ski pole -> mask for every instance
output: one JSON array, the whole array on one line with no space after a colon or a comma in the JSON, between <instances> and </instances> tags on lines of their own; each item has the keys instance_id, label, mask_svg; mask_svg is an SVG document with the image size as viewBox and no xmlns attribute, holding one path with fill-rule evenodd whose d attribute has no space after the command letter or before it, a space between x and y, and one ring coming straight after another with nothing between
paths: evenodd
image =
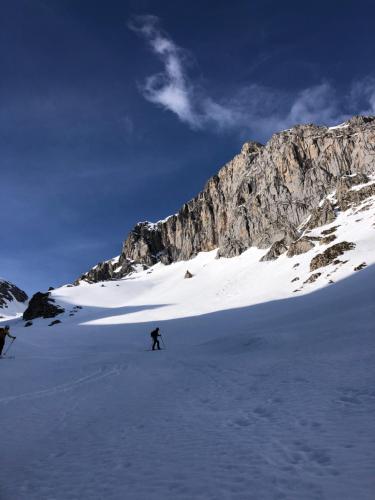
<instances>
[{"instance_id":1,"label":"ski pole","mask_svg":"<svg viewBox=\"0 0 375 500\"><path fill-rule=\"evenodd\" d=\"M163 348L167 349L166 348L166 346L162 335L160 335L161 340L162 342Z\"/></svg>"},{"instance_id":2,"label":"ski pole","mask_svg":"<svg viewBox=\"0 0 375 500\"><path fill-rule=\"evenodd\" d=\"M3 355L5 356L7 354L11 347L15 339L12 339L11 343L9 345Z\"/></svg>"}]
</instances>

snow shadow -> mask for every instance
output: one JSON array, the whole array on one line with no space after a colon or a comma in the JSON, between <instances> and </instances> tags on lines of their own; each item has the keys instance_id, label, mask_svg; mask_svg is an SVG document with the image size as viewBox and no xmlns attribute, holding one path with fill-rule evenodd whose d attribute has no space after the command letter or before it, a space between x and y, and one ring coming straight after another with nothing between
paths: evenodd
<instances>
[{"instance_id":1,"label":"snow shadow","mask_svg":"<svg viewBox=\"0 0 375 500\"><path fill-rule=\"evenodd\" d=\"M60 300L59 302L65 310L65 321L69 318L69 314L73 314L72 319L78 320L80 324L84 323L86 321L93 321L109 317L121 316L138 312L157 309L169 306L171 304L159 304L139 305L115 307L107 307L89 306L85 305L80 309L75 309L74 305L64 303Z\"/></svg>"},{"instance_id":2,"label":"snow shadow","mask_svg":"<svg viewBox=\"0 0 375 500\"><path fill-rule=\"evenodd\" d=\"M136 335L148 331L156 326L160 327L170 349L178 349L183 345L227 353L257 349L269 342L281 344L295 336L308 336L313 331L321 335L330 335L334 333L342 335L354 334L360 330L366 329L367 333L375 333L375 266L370 266L347 278L305 295L272 301L244 307L219 311L196 316L118 325L105 325L109 333L120 329L125 332ZM144 306L144 309L162 307L163 305ZM124 311L115 310L119 315ZM108 308L105 313L108 318ZM143 310L140 305L138 310Z\"/></svg>"}]
</instances>

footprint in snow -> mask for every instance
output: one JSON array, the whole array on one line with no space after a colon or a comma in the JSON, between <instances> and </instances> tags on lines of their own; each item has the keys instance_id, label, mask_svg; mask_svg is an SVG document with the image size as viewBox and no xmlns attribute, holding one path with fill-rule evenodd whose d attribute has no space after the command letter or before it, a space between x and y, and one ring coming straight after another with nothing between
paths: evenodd
<instances>
[{"instance_id":1,"label":"footprint in snow","mask_svg":"<svg viewBox=\"0 0 375 500\"><path fill-rule=\"evenodd\" d=\"M256 416L263 418L271 418L273 414L273 413L272 409L265 407L259 406L254 409L253 412Z\"/></svg>"}]
</instances>

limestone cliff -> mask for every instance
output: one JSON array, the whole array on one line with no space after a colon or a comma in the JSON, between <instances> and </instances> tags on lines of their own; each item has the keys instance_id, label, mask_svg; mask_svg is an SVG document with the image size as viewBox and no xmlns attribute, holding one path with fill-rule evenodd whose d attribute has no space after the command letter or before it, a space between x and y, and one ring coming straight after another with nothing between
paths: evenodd
<instances>
[{"instance_id":1,"label":"limestone cliff","mask_svg":"<svg viewBox=\"0 0 375 500\"><path fill-rule=\"evenodd\" d=\"M334 189L339 188L339 193L345 191L344 178L354 174L370 174L375 172L375 117L355 117L336 128L311 125L297 126L273 135L269 142L265 145L254 142L245 143L240 153L209 180L201 193L183 206L177 214L157 223L142 222L136 225L123 244L122 253L113 266L110 261L98 265L80 278L93 281L125 276L134 269L134 264L152 265L159 261L167 264L175 261L188 259L201 251L207 251L218 248L218 257L232 257L238 255L251 246L266 248L279 241L286 247L300 237L300 225L311 215L309 223L319 225L319 220L334 218L334 209L327 201L323 208L319 206L321 200Z\"/></svg>"}]
</instances>

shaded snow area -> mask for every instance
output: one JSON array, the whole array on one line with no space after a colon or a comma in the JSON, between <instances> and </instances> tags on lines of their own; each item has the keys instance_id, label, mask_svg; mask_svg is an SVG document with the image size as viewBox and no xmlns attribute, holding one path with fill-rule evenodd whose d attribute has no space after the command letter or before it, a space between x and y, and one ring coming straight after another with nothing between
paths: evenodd
<instances>
[{"instance_id":1,"label":"shaded snow area","mask_svg":"<svg viewBox=\"0 0 375 500\"><path fill-rule=\"evenodd\" d=\"M338 216L334 223L311 231L313 237L335 227L336 240L327 245L318 243L310 252L290 258L284 255L272 262L258 262L265 251L250 249L238 258L217 260L213 252L198 255L195 259L166 266L160 264L121 280L54 290L52 295L67 311L57 317L63 322L49 328L50 320L37 320L27 329L19 319L12 322L12 332L18 337L11 350L15 359L1 359L0 411L2 424L0 466L0 500L269 500L273 499L302 500L369 500L375 497L375 436L375 324L374 207L363 205ZM322 273L314 282L303 284L310 277L309 264L313 257L341 240L356 243L356 247L339 257L340 262L315 270ZM167 348L159 352L150 351L150 330L159 325ZM194 277L184 279L187 269Z\"/></svg>"},{"instance_id":2,"label":"shaded snow area","mask_svg":"<svg viewBox=\"0 0 375 500\"><path fill-rule=\"evenodd\" d=\"M0 307L0 321L4 322L5 321L21 317L23 313L27 306L27 302L25 303L18 302L16 299L13 300L6 303L6 307Z\"/></svg>"}]
</instances>

